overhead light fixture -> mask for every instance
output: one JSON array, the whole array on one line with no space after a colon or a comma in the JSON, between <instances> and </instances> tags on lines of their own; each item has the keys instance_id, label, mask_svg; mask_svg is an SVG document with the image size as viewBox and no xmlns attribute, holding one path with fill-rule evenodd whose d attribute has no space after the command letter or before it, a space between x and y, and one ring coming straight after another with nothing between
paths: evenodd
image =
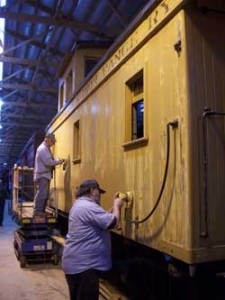
<instances>
[{"instance_id":1,"label":"overhead light fixture","mask_svg":"<svg viewBox=\"0 0 225 300\"><path fill-rule=\"evenodd\" d=\"M6 0L0 0L0 5L1 7L6 5Z\"/></svg>"}]
</instances>

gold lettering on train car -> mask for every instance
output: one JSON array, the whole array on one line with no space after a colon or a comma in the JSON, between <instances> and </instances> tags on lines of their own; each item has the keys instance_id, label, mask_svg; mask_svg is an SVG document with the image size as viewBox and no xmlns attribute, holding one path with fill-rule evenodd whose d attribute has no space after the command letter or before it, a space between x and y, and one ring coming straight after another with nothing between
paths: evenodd
<instances>
[{"instance_id":1,"label":"gold lettering on train car","mask_svg":"<svg viewBox=\"0 0 225 300\"><path fill-rule=\"evenodd\" d=\"M136 31L125 43L125 44L120 47L116 52L113 57L111 57L109 61L105 63L105 64L102 68L103 77L107 76L126 56L130 53L139 42L139 38L138 31Z\"/></svg>"},{"instance_id":2,"label":"gold lettering on train car","mask_svg":"<svg viewBox=\"0 0 225 300\"><path fill-rule=\"evenodd\" d=\"M156 10L155 13L155 15L153 19L154 20L154 24L157 24L158 22L157 18L158 16L158 10Z\"/></svg>"},{"instance_id":3,"label":"gold lettering on train car","mask_svg":"<svg viewBox=\"0 0 225 300\"><path fill-rule=\"evenodd\" d=\"M139 37L138 39L139 36L138 31L135 31L133 35L134 36L131 36L130 46L130 50L132 50L139 42Z\"/></svg>"},{"instance_id":4,"label":"gold lettering on train car","mask_svg":"<svg viewBox=\"0 0 225 300\"><path fill-rule=\"evenodd\" d=\"M128 51L132 49L133 49L134 45L133 44L133 37L131 36L128 46Z\"/></svg>"},{"instance_id":5,"label":"gold lettering on train car","mask_svg":"<svg viewBox=\"0 0 225 300\"><path fill-rule=\"evenodd\" d=\"M140 39L139 38L139 34L137 29L125 43L124 46L125 53L124 51L123 55L124 53L123 58L130 54L130 53L138 44Z\"/></svg>"},{"instance_id":6,"label":"gold lettering on train car","mask_svg":"<svg viewBox=\"0 0 225 300\"><path fill-rule=\"evenodd\" d=\"M131 53L140 42L142 40L160 23L168 12L172 9L169 4L170 0L165 0L158 8L153 11L147 20L148 24L147 29L139 32L138 29L128 38L125 42L115 53L102 67L101 71L100 69L101 74L100 78L91 79L91 80L84 89L83 95L84 97L89 93L107 76L112 72L119 63ZM183 0L177 0L177 2L181 2ZM173 1L174 9L176 6Z\"/></svg>"},{"instance_id":7,"label":"gold lettering on train car","mask_svg":"<svg viewBox=\"0 0 225 300\"><path fill-rule=\"evenodd\" d=\"M124 47L123 46L115 53L115 57L117 61L118 62L122 61L121 60L124 56Z\"/></svg>"},{"instance_id":8,"label":"gold lettering on train car","mask_svg":"<svg viewBox=\"0 0 225 300\"><path fill-rule=\"evenodd\" d=\"M152 16L148 17L148 30L150 31L152 28L152 17L150 17Z\"/></svg>"},{"instance_id":9,"label":"gold lettering on train car","mask_svg":"<svg viewBox=\"0 0 225 300\"><path fill-rule=\"evenodd\" d=\"M97 73L94 78L95 78L95 84L98 84L99 82L98 73Z\"/></svg>"},{"instance_id":10,"label":"gold lettering on train car","mask_svg":"<svg viewBox=\"0 0 225 300\"><path fill-rule=\"evenodd\" d=\"M112 70L113 69L115 64L114 63L114 57L112 57L112 59L110 61L110 66L111 66L110 70Z\"/></svg>"},{"instance_id":11,"label":"gold lettering on train car","mask_svg":"<svg viewBox=\"0 0 225 300\"><path fill-rule=\"evenodd\" d=\"M84 88L83 91L83 95L85 98L85 94L86 95L92 91L98 84L99 83L98 80L98 74L97 72L94 76L87 84Z\"/></svg>"},{"instance_id":12,"label":"gold lettering on train car","mask_svg":"<svg viewBox=\"0 0 225 300\"><path fill-rule=\"evenodd\" d=\"M163 16L161 16L161 13L164 9L164 15L168 13L170 8L169 5L168 0L166 2L166 0L154 11L153 12L149 17L148 20L148 30L152 30L154 26L155 25L156 25L162 20ZM162 6L162 10L161 8Z\"/></svg>"},{"instance_id":13,"label":"gold lettering on train car","mask_svg":"<svg viewBox=\"0 0 225 300\"><path fill-rule=\"evenodd\" d=\"M108 62L107 64L106 62L102 69L103 73L103 77L107 77L106 76L109 72Z\"/></svg>"},{"instance_id":14,"label":"gold lettering on train car","mask_svg":"<svg viewBox=\"0 0 225 300\"><path fill-rule=\"evenodd\" d=\"M165 15L167 13L169 9L169 6L166 2L168 1L165 1L161 4L162 8L166 9L165 10Z\"/></svg>"}]
</instances>

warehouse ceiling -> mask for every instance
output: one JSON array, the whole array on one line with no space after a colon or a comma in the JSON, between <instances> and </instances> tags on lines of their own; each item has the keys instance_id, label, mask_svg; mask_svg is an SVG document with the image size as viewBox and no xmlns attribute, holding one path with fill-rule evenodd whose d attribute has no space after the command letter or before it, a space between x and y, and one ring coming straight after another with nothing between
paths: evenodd
<instances>
[{"instance_id":1,"label":"warehouse ceiling","mask_svg":"<svg viewBox=\"0 0 225 300\"><path fill-rule=\"evenodd\" d=\"M0 56L0 60L3 64L3 77L0 83L0 96L3 102L0 119L2 127L0 131L0 179L14 165L27 142L33 134L44 130L57 112L58 98L58 78L60 70L77 47L84 44L101 45L109 47L112 43L125 29L143 7L148 3L155 1L143 0L6 0L6 5L0 8L0 18L5 19L4 39L3 46L3 52Z\"/></svg>"}]
</instances>

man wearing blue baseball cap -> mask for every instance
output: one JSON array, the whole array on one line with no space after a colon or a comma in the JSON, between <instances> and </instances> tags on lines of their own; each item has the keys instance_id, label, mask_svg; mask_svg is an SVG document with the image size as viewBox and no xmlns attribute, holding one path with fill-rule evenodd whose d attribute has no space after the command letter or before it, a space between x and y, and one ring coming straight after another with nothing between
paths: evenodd
<instances>
[{"instance_id":1,"label":"man wearing blue baseball cap","mask_svg":"<svg viewBox=\"0 0 225 300\"><path fill-rule=\"evenodd\" d=\"M113 205L112 211L110 212L105 211L100 205L101 194L105 193L105 190L100 187L98 182L94 179L89 179L82 182L76 193L76 200L70 211L69 218L69 228L66 241L64 246L62 260L62 265L68 285L70 294L70 300L80 299L85 300L98 300L99 294L99 275L101 271L108 271L111 267L111 242L109 229L115 228L118 224L120 219L120 212L124 199L119 198L119 193L116 193Z\"/></svg>"}]
</instances>

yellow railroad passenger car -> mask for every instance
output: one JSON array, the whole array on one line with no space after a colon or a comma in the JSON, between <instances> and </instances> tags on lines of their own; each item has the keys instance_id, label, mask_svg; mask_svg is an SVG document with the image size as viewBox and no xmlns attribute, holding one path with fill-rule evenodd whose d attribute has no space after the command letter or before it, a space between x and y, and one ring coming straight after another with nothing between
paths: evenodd
<instances>
[{"instance_id":1,"label":"yellow railroad passenger car","mask_svg":"<svg viewBox=\"0 0 225 300\"><path fill-rule=\"evenodd\" d=\"M58 206L61 211L68 212L72 204L76 188L83 179L96 178L107 192L103 197L102 204L104 208L109 209L115 192L120 191L129 195L128 200L123 207L122 214L121 229L117 233L151 248L170 255L189 264L225 260L225 108L225 18L220 12L225 10L222 1L198 0L163 0L154 5L150 3L105 54L90 74L75 84L76 74L82 74L86 57L96 57L96 49L86 55L86 49L78 49L60 79L60 90L64 83L67 91L59 91L59 111L47 129L55 133L57 140L54 151L54 156L68 158L68 163L65 171L57 167L55 182ZM83 64L78 64L76 56L83 60Z\"/></svg>"}]
</instances>

